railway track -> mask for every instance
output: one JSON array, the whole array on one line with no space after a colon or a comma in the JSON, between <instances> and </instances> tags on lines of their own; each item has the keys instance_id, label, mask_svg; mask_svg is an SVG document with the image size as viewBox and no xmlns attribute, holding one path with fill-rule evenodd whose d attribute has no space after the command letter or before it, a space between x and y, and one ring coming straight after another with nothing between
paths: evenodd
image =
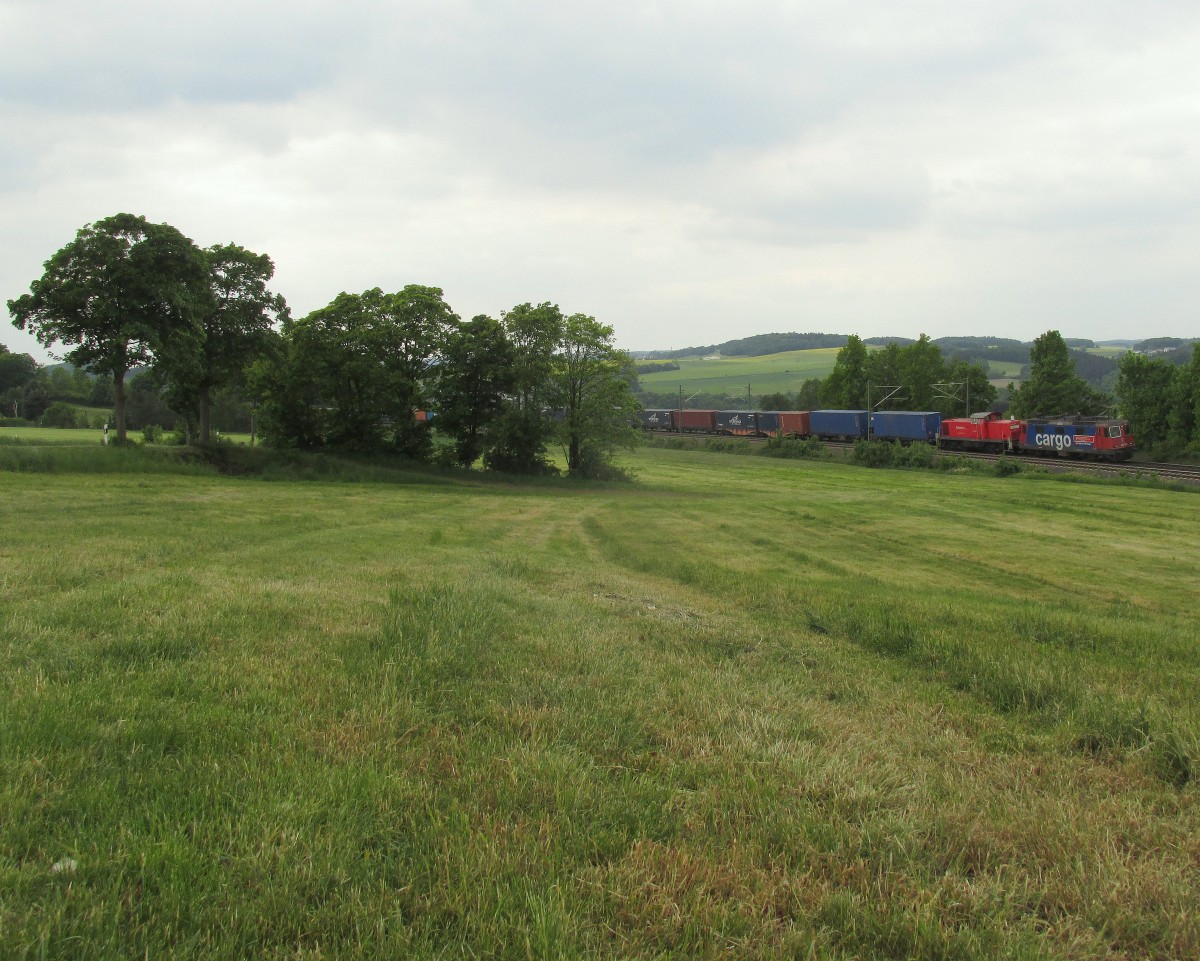
<instances>
[{"instance_id":1,"label":"railway track","mask_svg":"<svg viewBox=\"0 0 1200 961\"><path fill-rule=\"evenodd\" d=\"M1143 462L1129 461L1115 463L1092 461L1062 457L1031 455L1009 455L1020 463L1040 467L1053 472L1083 471L1097 474L1120 477L1153 476L1172 481L1200 485L1200 465L1189 465L1154 462ZM953 456L993 462L999 460L1002 455L993 453L958 451L939 452L944 456ZM822 444L832 450L849 451L854 449L853 443L827 441ZM755 444L765 443L766 438L749 436L739 437L721 436L725 440L745 440ZM715 435L689 434L685 435L701 440ZM655 436L678 436L665 432Z\"/></svg>"}]
</instances>

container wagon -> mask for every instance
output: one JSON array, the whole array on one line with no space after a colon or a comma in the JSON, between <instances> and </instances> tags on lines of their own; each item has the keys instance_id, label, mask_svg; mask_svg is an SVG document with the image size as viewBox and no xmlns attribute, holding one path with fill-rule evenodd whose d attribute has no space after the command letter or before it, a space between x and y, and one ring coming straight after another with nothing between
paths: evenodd
<instances>
[{"instance_id":1,"label":"container wagon","mask_svg":"<svg viewBox=\"0 0 1200 961\"><path fill-rule=\"evenodd\" d=\"M682 410L676 412L677 419L676 428L684 432L705 433L714 433L716 429L716 410Z\"/></svg>"},{"instance_id":2,"label":"container wagon","mask_svg":"<svg viewBox=\"0 0 1200 961\"><path fill-rule=\"evenodd\" d=\"M767 411L756 413L759 434L770 436L797 437L801 438L809 436L810 431L810 415L808 411Z\"/></svg>"},{"instance_id":3,"label":"container wagon","mask_svg":"<svg viewBox=\"0 0 1200 961\"><path fill-rule=\"evenodd\" d=\"M815 410L810 412L811 434L825 440L853 440L865 438L867 434L868 414L867 410Z\"/></svg>"},{"instance_id":4,"label":"container wagon","mask_svg":"<svg viewBox=\"0 0 1200 961\"><path fill-rule=\"evenodd\" d=\"M755 411L715 411L715 423L717 431L722 434L736 436L757 436L759 432Z\"/></svg>"},{"instance_id":5,"label":"container wagon","mask_svg":"<svg viewBox=\"0 0 1200 961\"><path fill-rule=\"evenodd\" d=\"M667 431L676 430L676 411L668 409L643 409L641 413L641 422L643 429L648 430Z\"/></svg>"},{"instance_id":6,"label":"container wagon","mask_svg":"<svg viewBox=\"0 0 1200 961\"><path fill-rule=\"evenodd\" d=\"M895 440L905 443L923 443L936 444L941 423L941 416L940 412L876 411L870 415L871 435L880 440Z\"/></svg>"}]
</instances>

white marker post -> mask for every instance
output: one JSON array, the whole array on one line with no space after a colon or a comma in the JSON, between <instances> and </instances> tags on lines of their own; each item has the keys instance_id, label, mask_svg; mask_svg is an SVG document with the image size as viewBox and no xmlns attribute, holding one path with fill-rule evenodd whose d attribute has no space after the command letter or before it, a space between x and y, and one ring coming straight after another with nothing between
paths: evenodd
<instances>
[{"instance_id":1,"label":"white marker post","mask_svg":"<svg viewBox=\"0 0 1200 961\"><path fill-rule=\"evenodd\" d=\"M103 445L107 446L108 442L108 425L106 422L103 426L103 430L102 441Z\"/></svg>"}]
</instances>

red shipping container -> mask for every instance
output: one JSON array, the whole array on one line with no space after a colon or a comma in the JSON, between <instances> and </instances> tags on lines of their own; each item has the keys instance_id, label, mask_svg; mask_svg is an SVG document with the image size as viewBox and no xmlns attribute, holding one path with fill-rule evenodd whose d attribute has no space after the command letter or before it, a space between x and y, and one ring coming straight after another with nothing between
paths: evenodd
<instances>
[{"instance_id":1,"label":"red shipping container","mask_svg":"<svg viewBox=\"0 0 1200 961\"><path fill-rule=\"evenodd\" d=\"M810 411L782 411L778 413L779 423L779 433L784 436L807 437L811 433L810 426Z\"/></svg>"},{"instance_id":2,"label":"red shipping container","mask_svg":"<svg viewBox=\"0 0 1200 961\"><path fill-rule=\"evenodd\" d=\"M700 432L716 432L716 410L683 410L679 413L678 422L680 427L683 431Z\"/></svg>"}]
</instances>

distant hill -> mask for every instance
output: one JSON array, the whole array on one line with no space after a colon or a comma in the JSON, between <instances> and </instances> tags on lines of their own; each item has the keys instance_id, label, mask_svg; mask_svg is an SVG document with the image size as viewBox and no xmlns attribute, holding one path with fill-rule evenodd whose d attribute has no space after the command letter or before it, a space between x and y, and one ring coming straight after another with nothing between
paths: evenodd
<instances>
[{"instance_id":1,"label":"distant hill","mask_svg":"<svg viewBox=\"0 0 1200 961\"><path fill-rule=\"evenodd\" d=\"M677 350L639 352L639 356L649 359L670 359L717 354L725 357L742 356L762 356L790 351L826 348L839 348L845 346L849 335L839 334L805 333L788 332L754 335L750 337L707 346L686 348Z\"/></svg>"}]
</instances>

